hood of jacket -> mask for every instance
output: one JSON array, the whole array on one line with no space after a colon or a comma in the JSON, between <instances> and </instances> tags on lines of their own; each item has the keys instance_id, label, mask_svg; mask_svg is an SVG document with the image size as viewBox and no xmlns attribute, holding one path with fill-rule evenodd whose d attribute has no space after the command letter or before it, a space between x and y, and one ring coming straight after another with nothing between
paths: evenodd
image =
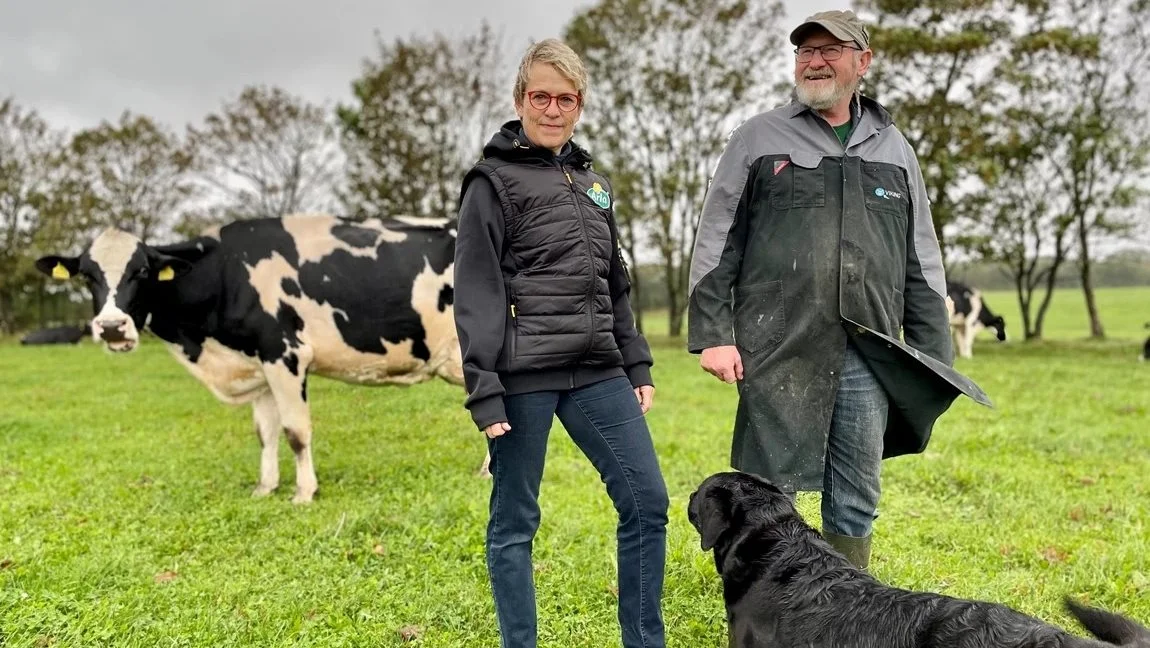
<instances>
[{"instance_id":1,"label":"hood of jacket","mask_svg":"<svg viewBox=\"0 0 1150 648\"><path fill-rule=\"evenodd\" d=\"M508 161L515 161L531 159L537 159L549 162L557 160L561 163L591 169L592 158L589 152L572 140L568 141L558 156L547 148L536 145L529 140L524 131L521 121L517 119L506 122L491 138L483 148L483 158L496 158Z\"/></svg>"}]
</instances>

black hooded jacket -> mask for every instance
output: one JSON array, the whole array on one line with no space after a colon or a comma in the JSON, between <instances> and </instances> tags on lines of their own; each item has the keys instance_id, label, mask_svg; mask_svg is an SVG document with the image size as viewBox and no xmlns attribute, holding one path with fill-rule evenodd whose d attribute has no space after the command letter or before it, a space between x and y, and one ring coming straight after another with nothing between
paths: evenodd
<instances>
[{"instance_id":1,"label":"black hooded jacket","mask_svg":"<svg viewBox=\"0 0 1150 648\"><path fill-rule=\"evenodd\" d=\"M479 429L506 420L502 396L533 391L576 388L615 376L627 376L633 386L650 385L652 358L647 342L636 330L629 300L630 281L620 251L612 207L613 198L608 180L592 170L590 153L571 142L558 155L528 142L518 121L510 121L484 146L484 158L466 175L462 185L454 271L455 279L454 314L461 349L467 393L466 405Z\"/></svg>"}]
</instances>

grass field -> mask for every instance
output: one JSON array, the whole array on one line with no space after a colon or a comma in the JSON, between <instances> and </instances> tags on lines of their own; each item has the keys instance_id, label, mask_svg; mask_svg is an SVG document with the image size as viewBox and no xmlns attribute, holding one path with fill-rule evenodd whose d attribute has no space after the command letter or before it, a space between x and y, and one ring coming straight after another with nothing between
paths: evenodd
<instances>
[{"instance_id":1,"label":"grass field","mask_svg":"<svg viewBox=\"0 0 1150 648\"><path fill-rule=\"evenodd\" d=\"M413 636L418 647L498 646L482 552L489 482L474 476L485 447L462 407L462 391L437 381L409 388L364 388L317 380L311 385L320 497L308 508L289 504L295 471L286 443L281 444L281 491L262 501L249 497L258 475L259 452L248 409L219 404L155 343L127 356L111 356L88 342L74 348L23 348L11 341L0 343L0 646L391 646ZM1135 360L1150 316L1150 288L1099 291L1110 341L1085 343L1081 295L1070 290L1058 295L1048 326L1049 343L996 343L984 332L972 359L957 362L996 402L994 411L961 400L941 419L927 453L887 461L872 570L878 578L899 586L999 601L1056 623L1070 624L1059 603L1067 593L1150 622L1150 366ZM670 646L725 646L720 582L686 517L687 496L707 474L727 468L734 390L703 374L680 341L655 335L657 395L649 419L672 499L664 610ZM535 546L542 647L618 647L614 591L614 514L597 475L559 427L552 437L542 495L543 525ZM986 297L1012 323L1019 321L1010 294ZM801 499L804 514L817 523L817 495Z\"/></svg>"}]
</instances>

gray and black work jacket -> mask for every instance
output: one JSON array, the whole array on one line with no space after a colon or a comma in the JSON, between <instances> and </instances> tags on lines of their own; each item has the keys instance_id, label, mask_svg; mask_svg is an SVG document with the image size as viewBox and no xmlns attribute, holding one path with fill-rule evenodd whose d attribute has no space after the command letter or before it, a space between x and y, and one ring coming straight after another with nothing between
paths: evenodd
<instances>
[{"instance_id":1,"label":"gray and black work jacket","mask_svg":"<svg viewBox=\"0 0 1150 648\"><path fill-rule=\"evenodd\" d=\"M989 403L979 387L953 369L943 267L920 168L913 151L884 108L869 98L857 97L851 103L853 128L844 146L825 119L798 101L748 119L732 132L713 174L701 216L689 281L688 350L695 353L720 345L737 345L744 364L732 451L733 467L759 474L793 490L821 490L826 444L847 340L851 339L889 396L890 412L884 443L884 457L923 451L934 423L960 392Z\"/></svg>"}]
</instances>

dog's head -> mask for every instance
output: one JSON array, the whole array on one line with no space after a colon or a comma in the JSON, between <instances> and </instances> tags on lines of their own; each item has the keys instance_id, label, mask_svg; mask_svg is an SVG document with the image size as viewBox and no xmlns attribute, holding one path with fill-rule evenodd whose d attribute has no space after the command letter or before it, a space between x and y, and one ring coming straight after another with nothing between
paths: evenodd
<instances>
[{"instance_id":1,"label":"dog's head","mask_svg":"<svg viewBox=\"0 0 1150 648\"><path fill-rule=\"evenodd\" d=\"M688 519L700 535L701 548L705 551L711 550L749 522L769 525L795 514L793 503L785 493L766 479L744 472L724 472L708 476L690 496L688 507Z\"/></svg>"}]
</instances>

